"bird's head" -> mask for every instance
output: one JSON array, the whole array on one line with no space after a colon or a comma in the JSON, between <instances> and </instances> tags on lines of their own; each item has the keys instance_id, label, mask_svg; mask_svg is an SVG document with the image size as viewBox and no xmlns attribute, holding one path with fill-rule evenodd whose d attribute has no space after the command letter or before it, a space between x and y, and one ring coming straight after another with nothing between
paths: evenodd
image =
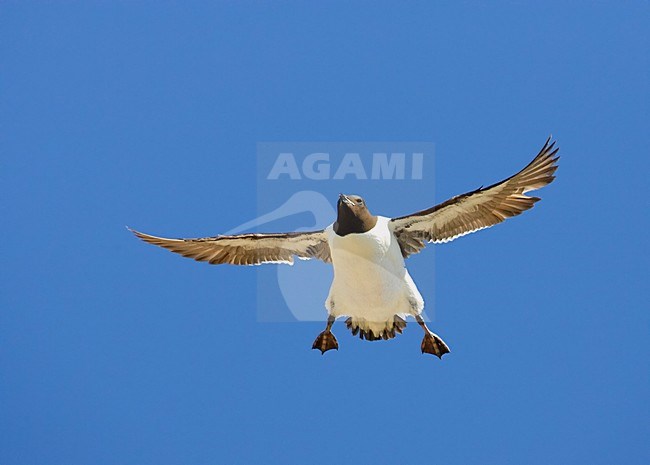
<instances>
[{"instance_id":1,"label":"bird's head","mask_svg":"<svg viewBox=\"0 0 650 465\"><path fill-rule=\"evenodd\" d=\"M367 209L365 202L363 198L357 195L352 195L340 194L338 202L338 209L340 212L342 208L347 209L353 211L359 211L363 209Z\"/></svg>"},{"instance_id":2,"label":"bird's head","mask_svg":"<svg viewBox=\"0 0 650 465\"><path fill-rule=\"evenodd\" d=\"M339 235L343 236L352 233L362 233L368 231L374 227L377 222L377 217L372 215L368 209L363 198L357 195L352 195L340 194L337 206L337 220L335 224L335 232Z\"/></svg>"}]
</instances>

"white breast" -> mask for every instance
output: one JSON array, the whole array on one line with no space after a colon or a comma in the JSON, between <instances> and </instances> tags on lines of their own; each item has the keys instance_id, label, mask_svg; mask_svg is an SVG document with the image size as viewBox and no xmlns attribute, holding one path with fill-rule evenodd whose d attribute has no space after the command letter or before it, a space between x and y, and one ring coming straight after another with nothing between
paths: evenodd
<instances>
[{"instance_id":1,"label":"white breast","mask_svg":"<svg viewBox=\"0 0 650 465\"><path fill-rule=\"evenodd\" d=\"M402 316L420 314L424 304L422 298L405 267L403 258L397 240L388 226L389 218L379 217L376 226L370 231L360 234L350 234L343 237L336 235L331 225L327 230L334 272L334 278L326 304L329 313L334 316L349 316L377 334L389 323L391 327L394 315Z\"/></svg>"}]
</instances>

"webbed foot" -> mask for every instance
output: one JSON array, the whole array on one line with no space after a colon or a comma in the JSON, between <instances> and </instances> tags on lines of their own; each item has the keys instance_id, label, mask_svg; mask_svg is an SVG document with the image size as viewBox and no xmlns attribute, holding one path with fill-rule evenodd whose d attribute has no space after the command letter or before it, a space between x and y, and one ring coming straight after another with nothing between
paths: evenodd
<instances>
[{"instance_id":1,"label":"webbed foot","mask_svg":"<svg viewBox=\"0 0 650 465\"><path fill-rule=\"evenodd\" d=\"M338 342L336 338L332 332L328 330L324 330L326 331L321 332L312 345L312 349L316 349L320 350L322 355L323 354L330 349L334 349L338 350Z\"/></svg>"},{"instance_id":2,"label":"webbed foot","mask_svg":"<svg viewBox=\"0 0 650 465\"><path fill-rule=\"evenodd\" d=\"M428 353L436 356L441 359L443 355L450 352L449 348L445 342L439 337L434 333L430 332L426 333L420 347L423 353Z\"/></svg>"}]
</instances>

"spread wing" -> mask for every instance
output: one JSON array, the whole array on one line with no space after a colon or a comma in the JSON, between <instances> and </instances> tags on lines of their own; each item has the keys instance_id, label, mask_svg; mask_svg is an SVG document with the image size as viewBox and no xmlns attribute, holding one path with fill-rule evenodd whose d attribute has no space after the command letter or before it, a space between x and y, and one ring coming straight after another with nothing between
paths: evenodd
<instances>
[{"instance_id":1,"label":"spread wing","mask_svg":"<svg viewBox=\"0 0 650 465\"><path fill-rule=\"evenodd\" d=\"M277 263L294 264L294 255L301 259L317 258L325 262L331 262L330 251L325 231L302 232L269 234L259 234L255 233L247 234L188 239L170 239L153 236L129 229L132 233L144 241L167 249L198 261L203 261L213 264L256 265L264 263Z\"/></svg>"},{"instance_id":2,"label":"spread wing","mask_svg":"<svg viewBox=\"0 0 650 465\"><path fill-rule=\"evenodd\" d=\"M406 216L392 219L390 224L398 240L404 257L419 252L429 242L447 242L464 235L492 226L532 208L539 198L526 196L525 193L548 185L555 177L558 148L554 148L555 144L549 137L537 156L520 172L496 184L457 196L431 208Z\"/></svg>"}]
</instances>

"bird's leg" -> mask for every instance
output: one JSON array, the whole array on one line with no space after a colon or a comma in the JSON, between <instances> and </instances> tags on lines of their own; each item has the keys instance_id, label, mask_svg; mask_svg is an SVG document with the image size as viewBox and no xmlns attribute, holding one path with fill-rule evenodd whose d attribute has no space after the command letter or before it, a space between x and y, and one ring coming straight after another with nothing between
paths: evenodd
<instances>
[{"instance_id":1,"label":"bird's leg","mask_svg":"<svg viewBox=\"0 0 650 465\"><path fill-rule=\"evenodd\" d=\"M335 337L331 331L331 328L335 321L335 317L329 314L327 322L327 325L324 331L320 333L316 339L313 344L312 349L316 349L320 350L322 355L323 354L330 349L334 349L338 350L338 343Z\"/></svg>"},{"instance_id":2,"label":"bird's leg","mask_svg":"<svg viewBox=\"0 0 650 465\"><path fill-rule=\"evenodd\" d=\"M422 353L428 353L436 356L441 359L444 354L451 352L443 340L429 329L422 318L418 314L415 318L419 325L423 328L425 335L421 345Z\"/></svg>"}]
</instances>

